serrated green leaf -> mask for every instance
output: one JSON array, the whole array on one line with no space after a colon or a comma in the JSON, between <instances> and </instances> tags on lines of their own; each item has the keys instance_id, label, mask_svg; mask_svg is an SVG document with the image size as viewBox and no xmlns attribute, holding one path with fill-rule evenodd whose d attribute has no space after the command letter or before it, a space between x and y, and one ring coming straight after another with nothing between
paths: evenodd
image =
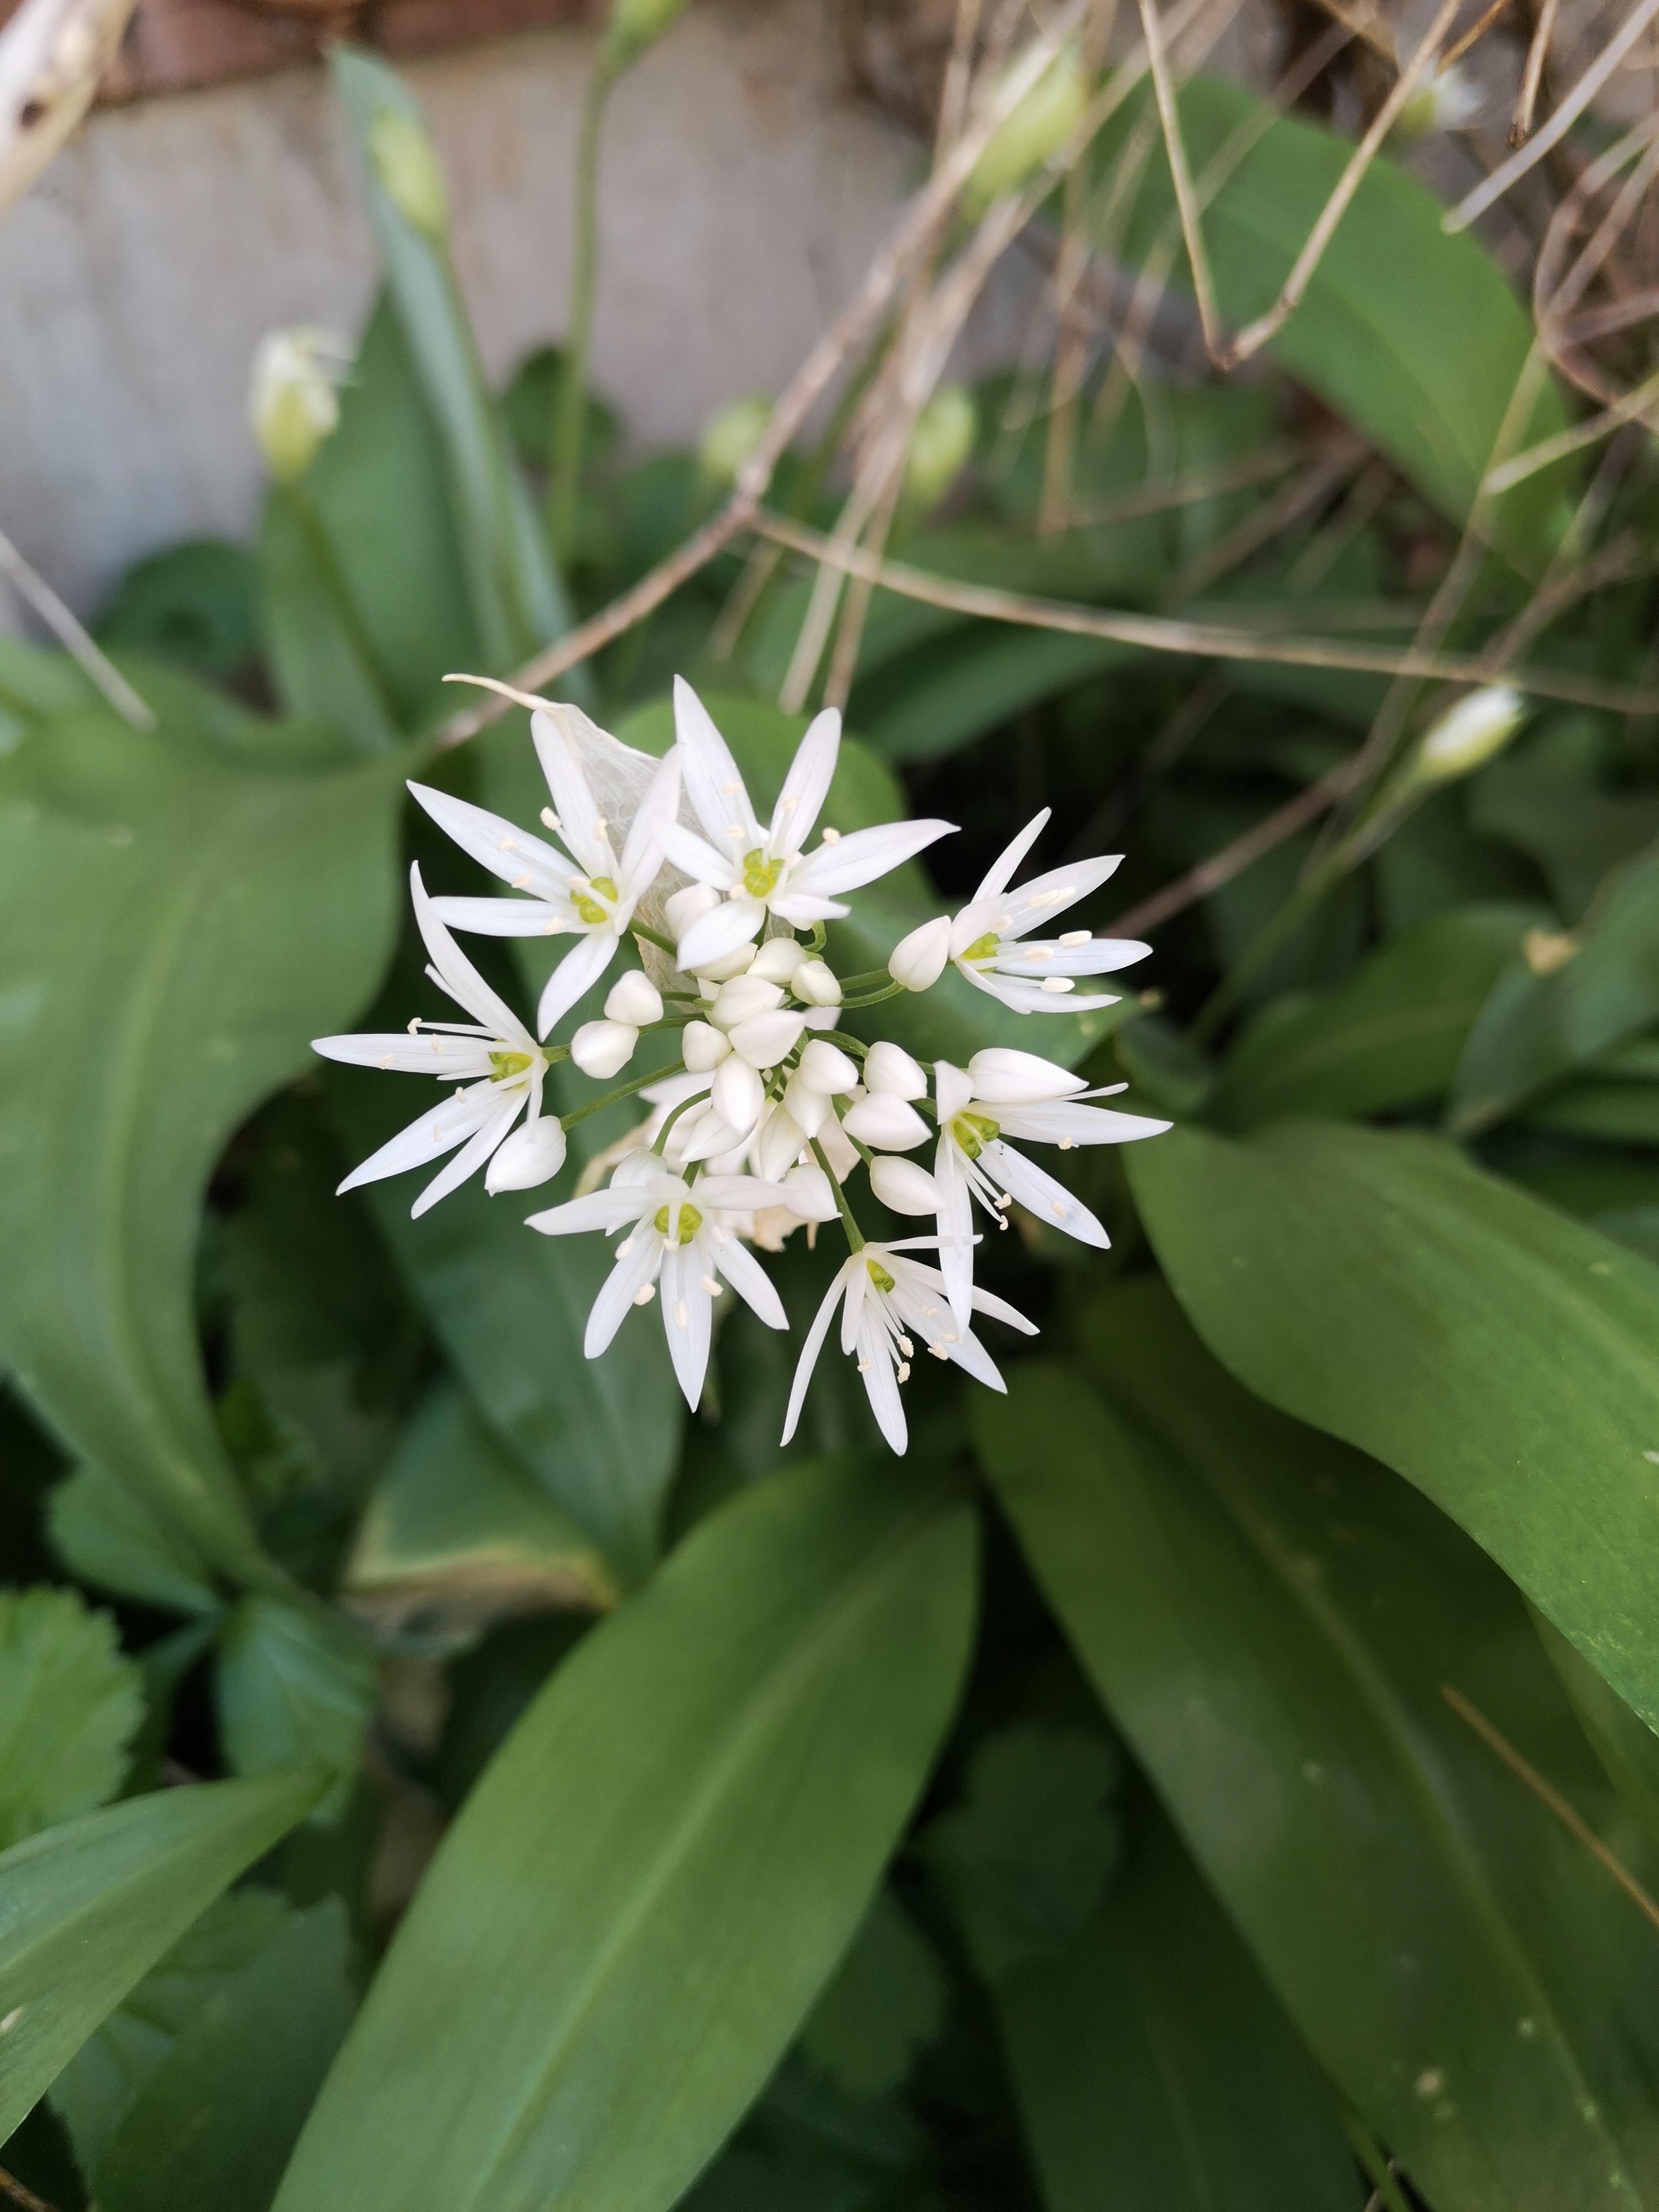
<instances>
[{"instance_id":1,"label":"serrated green leaf","mask_svg":"<svg viewBox=\"0 0 1659 2212\"><path fill-rule=\"evenodd\" d=\"M1659 1936L1586 1850L1449 1703L1447 1684L1628 1856L1635 1839L1599 1773L1511 1588L1452 1525L1385 1470L1252 1401L1204 1352L1164 1286L1144 1281L1103 1299L1083 1322L1083 1353L1116 1403L1051 1364L1012 1376L1007 1400L978 1399L975 1423L987 1464L1051 1604L1198 1861L1339 2091L1443 2212L1511 2212L1517 2203L1558 2203L1626 2212L1659 2202L1659 2168L1646 2083L1659 2052ZM1028 1449L1041 1419L1046 1449Z\"/></svg>"},{"instance_id":2,"label":"serrated green leaf","mask_svg":"<svg viewBox=\"0 0 1659 2212\"><path fill-rule=\"evenodd\" d=\"M46 1588L0 1591L0 1851L58 1821L100 1806L118 1791L128 1766L128 1745L143 1717L143 1696L137 1669L119 1651L112 1618L91 1610L74 1590Z\"/></svg>"},{"instance_id":3,"label":"serrated green leaf","mask_svg":"<svg viewBox=\"0 0 1659 2212\"><path fill-rule=\"evenodd\" d=\"M5 2140L89 2034L228 1884L305 1814L318 1787L307 1776L286 1775L163 1791L123 1802L32 1837L0 1857L0 2143Z\"/></svg>"},{"instance_id":4,"label":"serrated green leaf","mask_svg":"<svg viewBox=\"0 0 1659 2212\"><path fill-rule=\"evenodd\" d=\"M1272 1008L1249 1028L1229 1057L1213 1097L1213 1111L1224 1127L1245 1127L1291 1113L1358 1118L1424 1103L1443 1095L1452 1080L1461 1050L1499 973L1516 953L1527 929L1548 922L1545 909L1517 904L1469 904L1424 921L1373 955L1352 980L1324 997L1282 1012Z\"/></svg>"},{"instance_id":5,"label":"serrated green leaf","mask_svg":"<svg viewBox=\"0 0 1659 2212\"><path fill-rule=\"evenodd\" d=\"M221 1638L215 1683L224 1750L234 1771L251 1776L298 1768L326 1773L331 1785L315 1809L317 1819L334 1818L341 1811L361 1762L362 1732L376 1696L378 1675L374 1657L360 1632L317 1600L283 1600L254 1594L243 1599L232 1612Z\"/></svg>"},{"instance_id":6,"label":"serrated green leaf","mask_svg":"<svg viewBox=\"0 0 1659 2212\"><path fill-rule=\"evenodd\" d=\"M397 783L382 769L319 768L282 758L289 732L253 721L176 679L149 695L168 708L160 733L141 738L105 710L54 722L0 766L0 1230L9 1262L0 1291L0 1347L33 1400L80 1456L129 1480L210 1566L239 1578L270 1577L218 1440L203 1382L190 1279L203 1189L226 1139L258 1100L302 1066L311 1036L346 1025L369 994L387 953L393 916Z\"/></svg>"},{"instance_id":7,"label":"serrated green leaf","mask_svg":"<svg viewBox=\"0 0 1659 2212\"><path fill-rule=\"evenodd\" d=\"M53 1486L48 1502L48 1523L53 1548L73 1574L96 1585L152 1605L191 1613L212 1612L219 1602L192 1547L182 1539L175 1524L163 1520L149 1508L143 1494L104 1468L85 1465Z\"/></svg>"},{"instance_id":8,"label":"serrated green leaf","mask_svg":"<svg viewBox=\"0 0 1659 2212\"><path fill-rule=\"evenodd\" d=\"M549 2203L648 2212L673 2204L768 2078L845 1947L921 1786L951 1714L968 1652L973 1604L973 1522L934 1486L888 1467L797 1471L757 1486L703 1522L646 1590L586 1638L520 1723L448 1832L319 2101L278 2196L280 2212L350 2204L359 2212L432 2202L454 2211L527 2212Z\"/></svg>"},{"instance_id":9,"label":"serrated green leaf","mask_svg":"<svg viewBox=\"0 0 1659 2212\"><path fill-rule=\"evenodd\" d=\"M1659 1722L1659 1564L1650 1538L1659 1491L1659 1275L1651 1266L1469 1164L1440 1139L1309 1123L1283 1123L1237 1144L1186 1128L1131 1150L1127 1169L1148 1233L1177 1295L1205 1340L1239 1378L1273 1404L1370 1451L1407 1477L1467 1529L1639 1713Z\"/></svg>"},{"instance_id":10,"label":"serrated green leaf","mask_svg":"<svg viewBox=\"0 0 1659 2212\"><path fill-rule=\"evenodd\" d=\"M343 1586L356 1610L397 1630L465 1643L504 1614L553 1607L603 1607L617 1597L594 1545L489 1430L453 1382L435 1384L412 1418L365 1512Z\"/></svg>"},{"instance_id":11,"label":"serrated green leaf","mask_svg":"<svg viewBox=\"0 0 1659 2212\"><path fill-rule=\"evenodd\" d=\"M1098 1911L1069 1950L1023 1961L1000 1983L994 1998L1009 2066L1048 2212L1355 2212L1356 2172L1330 2091L1246 1949L1165 1823L1152 1826Z\"/></svg>"}]
</instances>

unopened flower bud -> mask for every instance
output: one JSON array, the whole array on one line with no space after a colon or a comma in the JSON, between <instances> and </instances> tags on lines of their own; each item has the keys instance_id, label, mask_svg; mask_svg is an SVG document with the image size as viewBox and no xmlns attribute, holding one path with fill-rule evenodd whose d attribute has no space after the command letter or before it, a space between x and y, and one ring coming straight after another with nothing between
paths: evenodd
<instances>
[{"instance_id":1,"label":"unopened flower bud","mask_svg":"<svg viewBox=\"0 0 1659 2212\"><path fill-rule=\"evenodd\" d=\"M974 1054L969 1060L967 1073L975 1098L988 1104L1016 1104L1042 1102L1073 1096L1086 1087L1084 1080L1062 1066L1028 1052L1009 1048L986 1048Z\"/></svg>"},{"instance_id":2,"label":"unopened flower bud","mask_svg":"<svg viewBox=\"0 0 1659 2212\"><path fill-rule=\"evenodd\" d=\"M634 969L620 977L604 1001L604 1015L611 1021L640 1029L661 1020L664 1010L661 995L642 970Z\"/></svg>"},{"instance_id":3,"label":"unopened flower bud","mask_svg":"<svg viewBox=\"0 0 1659 2212\"><path fill-rule=\"evenodd\" d=\"M717 1027L729 1033L739 1024L759 1013L773 1012L781 1006L785 994L781 985L745 973L722 983L715 994L708 1018Z\"/></svg>"},{"instance_id":4,"label":"unopened flower bud","mask_svg":"<svg viewBox=\"0 0 1659 2212\"><path fill-rule=\"evenodd\" d=\"M491 1194L536 1188L557 1173L564 1163L567 1152L567 1134L558 1118L542 1115L510 1133L491 1156L485 1174L486 1190Z\"/></svg>"},{"instance_id":5,"label":"unopened flower bud","mask_svg":"<svg viewBox=\"0 0 1659 2212\"><path fill-rule=\"evenodd\" d=\"M869 1172L870 1183L876 1198L892 1211L907 1216L926 1216L938 1212L941 1199L935 1178L916 1161L885 1155L872 1162Z\"/></svg>"},{"instance_id":6,"label":"unopened flower bud","mask_svg":"<svg viewBox=\"0 0 1659 2212\"><path fill-rule=\"evenodd\" d=\"M939 979L950 955L951 926L949 917L940 916L913 930L896 945L887 965L890 978L912 992L926 990Z\"/></svg>"},{"instance_id":7,"label":"unopened flower bud","mask_svg":"<svg viewBox=\"0 0 1659 2212\"><path fill-rule=\"evenodd\" d=\"M793 938L775 937L764 940L758 947L747 973L781 985L788 984L800 961L800 947Z\"/></svg>"},{"instance_id":8,"label":"unopened flower bud","mask_svg":"<svg viewBox=\"0 0 1659 2212\"><path fill-rule=\"evenodd\" d=\"M801 1132L804 1137L810 1139L819 1133L830 1116L832 1109L830 1095L808 1085L798 1070L790 1079L785 1089L781 1103L783 1110Z\"/></svg>"},{"instance_id":9,"label":"unopened flower bud","mask_svg":"<svg viewBox=\"0 0 1659 2212\"><path fill-rule=\"evenodd\" d=\"M686 935L693 923L720 904L720 894L711 886L700 882L694 882L672 893L664 901L664 911L670 932L677 941Z\"/></svg>"},{"instance_id":10,"label":"unopened flower bud","mask_svg":"<svg viewBox=\"0 0 1659 2212\"><path fill-rule=\"evenodd\" d=\"M698 1073L711 1072L728 1055L732 1048L725 1034L707 1022L694 1019L686 1024L681 1034L682 1054L687 1071Z\"/></svg>"},{"instance_id":11,"label":"unopened flower bud","mask_svg":"<svg viewBox=\"0 0 1659 2212\"><path fill-rule=\"evenodd\" d=\"M604 53L605 64L614 72L631 66L672 25L683 10L686 0L614 0Z\"/></svg>"},{"instance_id":12,"label":"unopened flower bud","mask_svg":"<svg viewBox=\"0 0 1659 2212\"><path fill-rule=\"evenodd\" d=\"M765 1103L764 1086L754 1066L734 1052L721 1062L714 1075L710 1100L717 1115L739 1138L747 1136L755 1127Z\"/></svg>"},{"instance_id":13,"label":"unopened flower bud","mask_svg":"<svg viewBox=\"0 0 1659 2212\"><path fill-rule=\"evenodd\" d=\"M731 485L764 435L775 404L769 396L757 394L735 399L719 410L707 420L698 441L697 455L700 475L709 487Z\"/></svg>"},{"instance_id":14,"label":"unopened flower bud","mask_svg":"<svg viewBox=\"0 0 1659 2212\"><path fill-rule=\"evenodd\" d=\"M815 1038L804 1048L798 1067L801 1081L813 1091L826 1097L849 1094L860 1081L858 1068L849 1055L839 1048L821 1038Z\"/></svg>"},{"instance_id":15,"label":"unopened flower bud","mask_svg":"<svg viewBox=\"0 0 1659 2212\"><path fill-rule=\"evenodd\" d=\"M448 216L447 192L437 158L424 127L412 114L386 105L374 115L368 131L369 153L379 183L396 209L414 229L434 243L441 244L447 236Z\"/></svg>"},{"instance_id":16,"label":"unopened flower bud","mask_svg":"<svg viewBox=\"0 0 1659 2212\"><path fill-rule=\"evenodd\" d=\"M940 387L917 416L906 451L903 483L905 494L915 507L930 510L945 497L973 452L977 431L977 412L971 395L960 385Z\"/></svg>"},{"instance_id":17,"label":"unopened flower bud","mask_svg":"<svg viewBox=\"0 0 1659 2212\"><path fill-rule=\"evenodd\" d=\"M1430 134L1464 129L1482 106L1483 95L1468 70L1455 64L1431 71L1410 95L1395 121L1389 137L1394 141L1407 143Z\"/></svg>"},{"instance_id":18,"label":"unopened flower bud","mask_svg":"<svg viewBox=\"0 0 1659 2212\"><path fill-rule=\"evenodd\" d=\"M927 1140L929 1127L912 1105L893 1093L871 1092L854 1105L842 1118L842 1126L848 1135L872 1148L896 1152L908 1151Z\"/></svg>"},{"instance_id":19,"label":"unopened flower bud","mask_svg":"<svg viewBox=\"0 0 1659 2212\"><path fill-rule=\"evenodd\" d=\"M805 1018L799 1012L781 1010L754 1014L734 1026L728 1033L734 1051L757 1068L772 1068L784 1060L799 1041L805 1026Z\"/></svg>"},{"instance_id":20,"label":"unopened flower bud","mask_svg":"<svg viewBox=\"0 0 1659 2212\"><path fill-rule=\"evenodd\" d=\"M637 1043L638 1031L634 1026L611 1019L591 1020L579 1027L570 1042L570 1058L582 1073L597 1079L607 1079L616 1074L630 1059Z\"/></svg>"},{"instance_id":21,"label":"unopened flower bud","mask_svg":"<svg viewBox=\"0 0 1659 2212\"><path fill-rule=\"evenodd\" d=\"M1024 183L1039 167L1061 151L1081 122L1088 100L1088 78L1074 44L1061 50L994 135L974 169L963 197L966 211L975 217L998 198Z\"/></svg>"},{"instance_id":22,"label":"unopened flower bud","mask_svg":"<svg viewBox=\"0 0 1659 2212\"><path fill-rule=\"evenodd\" d=\"M790 981L790 988L799 1001L817 1007L836 1007L842 1003L842 988L839 980L822 958L812 957L801 962L795 969Z\"/></svg>"},{"instance_id":23,"label":"unopened flower bud","mask_svg":"<svg viewBox=\"0 0 1659 2212\"><path fill-rule=\"evenodd\" d=\"M1508 746L1524 717L1527 705L1522 695L1510 686L1486 686L1466 695L1429 729L1408 764L1407 773L1415 782L1439 782L1465 777L1487 764Z\"/></svg>"},{"instance_id":24,"label":"unopened flower bud","mask_svg":"<svg viewBox=\"0 0 1659 2212\"><path fill-rule=\"evenodd\" d=\"M825 1223L834 1220L838 1211L834 1190L825 1172L816 1164L803 1164L792 1168L782 1178L781 1187L788 1194L787 1202L791 1211L805 1221Z\"/></svg>"},{"instance_id":25,"label":"unopened flower bud","mask_svg":"<svg viewBox=\"0 0 1659 2212\"><path fill-rule=\"evenodd\" d=\"M926 1073L918 1062L899 1045L884 1040L872 1046L866 1055L863 1079L870 1091L889 1093L911 1102L927 1097L928 1086Z\"/></svg>"},{"instance_id":26,"label":"unopened flower bud","mask_svg":"<svg viewBox=\"0 0 1659 2212\"><path fill-rule=\"evenodd\" d=\"M781 1103L769 1109L754 1148L754 1170L758 1177L773 1182L787 1179L787 1174L807 1146L806 1133Z\"/></svg>"},{"instance_id":27,"label":"unopened flower bud","mask_svg":"<svg viewBox=\"0 0 1659 2212\"><path fill-rule=\"evenodd\" d=\"M266 466L275 482L294 483L308 471L320 447L338 425L339 408L334 378L325 363L338 364L349 356L343 342L322 328L302 327L269 332L260 342L254 356L249 390L249 420Z\"/></svg>"}]
</instances>

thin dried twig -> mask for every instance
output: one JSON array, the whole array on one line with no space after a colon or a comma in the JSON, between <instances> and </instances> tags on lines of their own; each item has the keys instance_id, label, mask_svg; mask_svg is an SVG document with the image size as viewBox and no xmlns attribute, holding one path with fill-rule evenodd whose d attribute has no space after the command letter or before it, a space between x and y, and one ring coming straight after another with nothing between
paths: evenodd
<instances>
[{"instance_id":1,"label":"thin dried twig","mask_svg":"<svg viewBox=\"0 0 1659 2212\"><path fill-rule=\"evenodd\" d=\"M134 728L145 732L155 731L158 720L151 708L103 653L71 611L8 538L0 532L0 568L27 604L31 605L116 712Z\"/></svg>"},{"instance_id":2,"label":"thin dried twig","mask_svg":"<svg viewBox=\"0 0 1659 2212\"><path fill-rule=\"evenodd\" d=\"M1638 0L1638 4L1607 45L1559 104L1545 126L1443 219L1443 228L1452 234L1465 228L1502 196L1564 137L1571 127L1614 72L1659 12L1659 0Z\"/></svg>"},{"instance_id":3,"label":"thin dried twig","mask_svg":"<svg viewBox=\"0 0 1659 2212\"><path fill-rule=\"evenodd\" d=\"M1440 1693L1447 1704L1592 1856L1650 1923L1659 1929L1659 1905L1565 1798L1523 1756L1455 1686L1443 1682Z\"/></svg>"},{"instance_id":4,"label":"thin dried twig","mask_svg":"<svg viewBox=\"0 0 1659 2212\"><path fill-rule=\"evenodd\" d=\"M626 592L518 669L513 680L520 690L540 690L635 625L721 552L750 523L781 459L850 356L866 342L943 214L953 204L994 134L1041 77L1081 21L1090 0L1071 0L1009 70L951 154L904 210L889 239L872 261L854 298L817 342L775 408L765 434L739 471L733 494L721 510ZM440 750L464 743L507 712L507 702L494 696L452 717L436 735Z\"/></svg>"},{"instance_id":5,"label":"thin dried twig","mask_svg":"<svg viewBox=\"0 0 1659 2212\"><path fill-rule=\"evenodd\" d=\"M1170 601L1177 605L1200 592L1242 564L1311 510L1320 506L1352 471L1367 450L1363 440L1346 434L1333 440L1325 452L1316 454L1302 474L1198 555L1181 570L1170 588Z\"/></svg>"},{"instance_id":6,"label":"thin dried twig","mask_svg":"<svg viewBox=\"0 0 1659 2212\"><path fill-rule=\"evenodd\" d=\"M1491 0L1491 3L1471 27L1447 49L1440 62L1442 70L1450 68L1483 39L1510 4L1512 0ZM1555 0L1546 0L1546 4L1553 5Z\"/></svg>"},{"instance_id":7,"label":"thin dried twig","mask_svg":"<svg viewBox=\"0 0 1659 2212\"><path fill-rule=\"evenodd\" d=\"M25 2212L56 2212L56 2208L19 2180L6 2169L0 2167L0 2191Z\"/></svg>"},{"instance_id":8,"label":"thin dried twig","mask_svg":"<svg viewBox=\"0 0 1659 2212\"><path fill-rule=\"evenodd\" d=\"M1262 447L1239 460L1213 470L1150 484L1084 506L1073 506L1067 518L1073 529L1093 528L1152 515L1257 484L1284 474L1305 455L1302 441L1288 440Z\"/></svg>"},{"instance_id":9,"label":"thin dried twig","mask_svg":"<svg viewBox=\"0 0 1659 2212\"><path fill-rule=\"evenodd\" d=\"M827 536L763 509L752 525L763 535L817 562L836 557L849 574L868 574L878 585L902 597L988 620L1115 641L1146 650L1187 656L1320 667L1465 684L1510 681L1533 694L1621 713L1650 711L1659 703L1659 694L1552 669L1504 669L1482 654L1451 654L1411 647L1391 651L1312 637L1266 637L1247 629L1122 611L1109 611L953 581L897 562L873 560L856 548L835 552Z\"/></svg>"},{"instance_id":10,"label":"thin dried twig","mask_svg":"<svg viewBox=\"0 0 1659 2212\"><path fill-rule=\"evenodd\" d=\"M1559 9L1559 0L1542 0L1528 49L1520 89L1509 133L1509 143L1513 149L1521 147L1531 134L1536 103Z\"/></svg>"},{"instance_id":11,"label":"thin dried twig","mask_svg":"<svg viewBox=\"0 0 1659 2212\"><path fill-rule=\"evenodd\" d=\"M1639 419L1659 405L1659 371L1601 413L1528 449L1492 471L1483 482L1482 492L1493 498L1554 462L1601 440L1632 420Z\"/></svg>"},{"instance_id":12,"label":"thin dried twig","mask_svg":"<svg viewBox=\"0 0 1659 2212\"><path fill-rule=\"evenodd\" d=\"M1194 298L1206 347L1212 360L1222 360L1221 329L1208 258L1202 239L1199 210L1177 109L1176 94L1163 41L1161 21L1157 0L1140 0L1140 13L1148 58L1182 235L1186 244Z\"/></svg>"}]
</instances>

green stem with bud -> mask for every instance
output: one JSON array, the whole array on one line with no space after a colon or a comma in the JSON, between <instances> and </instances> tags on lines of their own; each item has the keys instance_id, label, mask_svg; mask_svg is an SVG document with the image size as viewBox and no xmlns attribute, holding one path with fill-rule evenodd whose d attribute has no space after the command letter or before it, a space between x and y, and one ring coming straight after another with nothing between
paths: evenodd
<instances>
[{"instance_id":1,"label":"green stem with bud","mask_svg":"<svg viewBox=\"0 0 1659 2212\"><path fill-rule=\"evenodd\" d=\"M635 919L629 924L630 933L673 958L678 958L678 947L661 933ZM664 994L666 996L686 997L690 994Z\"/></svg>"},{"instance_id":2,"label":"green stem with bud","mask_svg":"<svg viewBox=\"0 0 1659 2212\"><path fill-rule=\"evenodd\" d=\"M855 1254L864 1249L865 1241L852 1214L842 1188L830 1170L827 1158L818 1139L815 1137L808 1140L814 1156L830 1184L851 1251Z\"/></svg>"},{"instance_id":3,"label":"green stem with bud","mask_svg":"<svg viewBox=\"0 0 1659 2212\"><path fill-rule=\"evenodd\" d=\"M669 1113L651 1150L659 1157L664 1154L667 1139L678 1119L692 1108L708 1103L711 1092L706 1091L696 1094L679 1103ZM693 1173L701 1164L694 1164Z\"/></svg>"},{"instance_id":4,"label":"green stem with bud","mask_svg":"<svg viewBox=\"0 0 1659 2212\"><path fill-rule=\"evenodd\" d=\"M676 1062L618 1087L561 1116L561 1125L567 1130L575 1123L613 1104L623 1102L653 1085L665 1080L684 1072L683 1062Z\"/></svg>"},{"instance_id":5,"label":"green stem with bud","mask_svg":"<svg viewBox=\"0 0 1659 2212\"><path fill-rule=\"evenodd\" d=\"M586 379L597 281L599 202L598 184L603 120L608 99L620 71L608 50L597 62L584 99L576 156L573 261L570 312L550 437L547 507L549 533L556 559L568 567L574 553L581 472Z\"/></svg>"}]
</instances>

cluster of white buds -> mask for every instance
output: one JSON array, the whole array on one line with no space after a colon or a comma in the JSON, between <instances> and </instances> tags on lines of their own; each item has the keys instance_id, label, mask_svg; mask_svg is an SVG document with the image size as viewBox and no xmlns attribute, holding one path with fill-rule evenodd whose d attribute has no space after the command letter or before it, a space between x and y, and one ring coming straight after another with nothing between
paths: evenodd
<instances>
[{"instance_id":1,"label":"cluster of white buds","mask_svg":"<svg viewBox=\"0 0 1659 2212\"><path fill-rule=\"evenodd\" d=\"M1148 947L1075 929L1048 941L1030 934L1103 883L1116 859L1091 860L1010 886L1048 818L1045 810L1014 839L962 911L924 924L895 949L888 969L840 978L825 958L826 924L848 914L842 900L952 830L938 819L817 833L840 747L839 716L823 713L807 729L769 823L762 825L732 757L702 705L683 681L675 686L677 744L659 764L620 744L575 708L522 696L553 803L541 816L557 846L449 794L410 786L432 817L516 896L429 898L412 871L413 898L434 980L472 1019L465 1024L411 1022L408 1033L319 1039L315 1049L335 1060L434 1075L461 1087L356 1169L342 1190L453 1154L414 1204L420 1213L482 1167L491 1192L532 1188L563 1166L568 1125L603 1105L638 1095L649 1117L593 1164L604 1184L528 1219L544 1235L624 1231L586 1333L589 1358L606 1349L630 1306L659 1302L675 1374L693 1407L703 1391L715 1300L728 1285L769 1327L786 1328L786 1315L757 1252L840 1218L849 1251L805 1339L785 1426L787 1443L838 1304L842 1350L855 1358L881 1431L897 1452L908 1439L901 1393L919 1346L999 1389L1001 1378L971 1326L982 1315L1030 1334L1031 1323L974 1282L975 1203L1001 1229L1016 1203L1051 1227L1103 1249L1100 1222L1018 1145L1073 1147L1153 1136L1168 1124L1099 1107L1082 1077L1034 1053L989 1045L956 1065L921 1061L893 1040L866 1041L842 1026L848 1014L936 984L949 967L1021 1014L1077 1011L1115 1003L1075 985L1140 958ZM533 1037L455 945L455 928L501 936L574 937L543 993ZM646 1034L661 1035L672 1060L556 1119L543 1111L546 1072L559 1060L606 1084L622 1073ZM933 1233L877 1241L860 1229L850 1187L861 1169L877 1202L899 1216L933 1218ZM611 963L626 940L641 956L564 1045L546 1040Z\"/></svg>"}]
</instances>

